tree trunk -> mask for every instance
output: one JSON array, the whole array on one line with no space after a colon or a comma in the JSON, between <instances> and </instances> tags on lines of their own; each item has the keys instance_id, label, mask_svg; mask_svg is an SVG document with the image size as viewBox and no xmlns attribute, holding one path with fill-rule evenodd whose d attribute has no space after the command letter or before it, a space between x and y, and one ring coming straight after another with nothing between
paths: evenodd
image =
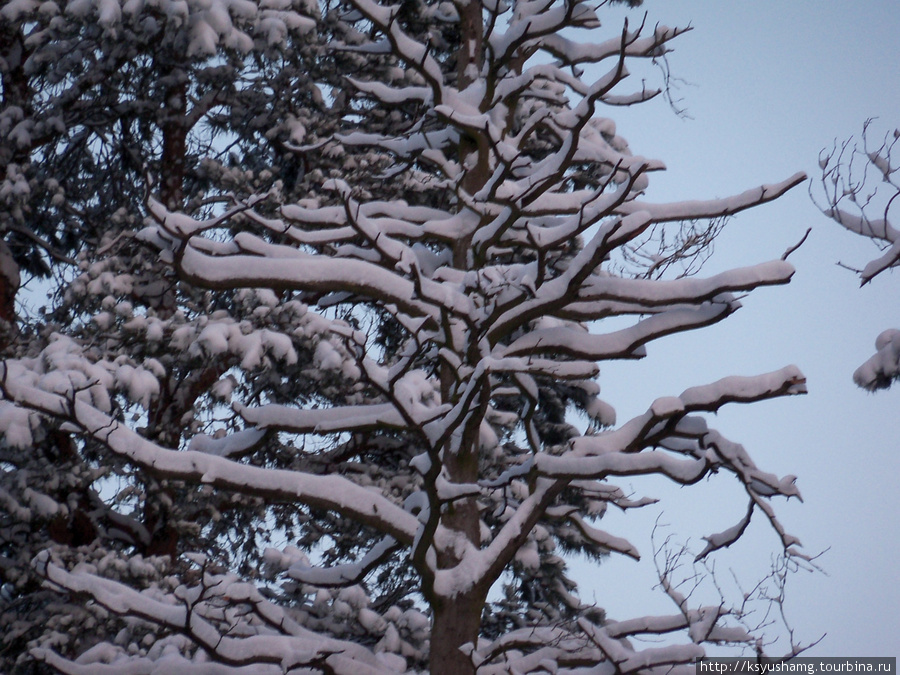
<instances>
[{"instance_id":1,"label":"tree trunk","mask_svg":"<svg viewBox=\"0 0 900 675\"><path fill-rule=\"evenodd\" d=\"M177 82L167 90L161 118L162 148L159 169L159 199L169 211L181 211L184 207L184 187L187 157L187 136L189 129L187 114L187 88L185 75L175 70L169 70L169 77ZM166 276L160 277L155 273L141 275L136 288L142 301L147 303L159 316L166 318L174 314L176 303L174 280Z\"/></svg>"},{"instance_id":2,"label":"tree trunk","mask_svg":"<svg viewBox=\"0 0 900 675\"><path fill-rule=\"evenodd\" d=\"M15 300L20 287L20 279L19 268L14 259L11 252L5 242L0 238L0 349L5 349L16 332L16 323Z\"/></svg>"},{"instance_id":3,"label":"tree trunk","mask_svg":"<svg viewBox=\"0 0 900 675\"><path fill-rule=\"evenodd\" d=\"M33 94L24 66L29 53L22 34L19 30L11 26L0 27L0 58L6 67L0 69L0 102L5 110L14 107L20 108L26 118L31 116ZM0 348L5 348L16 331L15 301L20 287L20 269L5 241L0 238ZM8 165L13 164L26 164L30 157L31 147L24 147L11 142L4 144L0 143L0 182L6 181ZM0 227L0 236L5 235L6 227Z\"/></svg>"},{"instance_id":4,"label":"tree trunk","mask_svg":"<svg viewBox=\"0 0 900 675\"><path fill-rule=\"evenodd\" d=\"M485 600L485 593L475 590L432 606L434 611L430 644L430 675L474 675L475 667L469 655L461 649L466 643L476 646L480 630L481 616Z\"/></svg>"},{"instance_id":5,"label":"tree trunk","mask_svg":"<svg viewBox=\"0 0 900 675\"><path fill-rule=\"evenodd\" d=\"M186 167L187 141L187 90L185 82L180 82L167 91L162 129L163 135L163 144L160 171L161 175L160 197L166 208L173 211L182 209L184 205L184 179Z\"/></svg>"},{"instance_id":6,"label":"tree trunk","mask_svg":"<svg viewBox=\"0 0 900 675\"><path fill-rule=\"evenodd\" d=\"M437 597L432 600L433 617L430 645L430 675L474 675L475 667L468 650L463 651L464 645L477 646L487 589L491 585L482 579L466 592L452 597ZM484 56L484 35L482 3L470 0L466 5L458 6L460 13L460 45L457 54L457 86L461 91L479 76ZM478 403L480 409L466 425L461 442L455 453L448 447L444 453L444 469L452 482L463 484L476 482L478 478L479 429L488 403L486 395ZM489 147L480 139L464 137L459 142L459 160L467 169L461 187L470 194L474 194L485 185L489 176ZM448 504L441 520L443 526L462 535L477 549L480 545L480 515L476 499L468 498ZM467 269L470 263L470 237L458 241L453 253L453 265L459 269ZM438 567L449 570L460 562L452 551L438 551ZM442 384L443 400L447 401L453 378L445 371Z\"/></svg>"},{"instance_id":7,"label":"tree trunk","mask_svg":"<svg viewBox=\"0 0 900 675\"><path fill-rule=\"evenodd\" d=\"M451 597L435 594L430 597L433 614L430 647L430 671L432 675L474 675L475 668L469 654L461 649L466 643L476 647L480 631L482 612L491 580L473 578L471 587L466 591ZM449 445L444 450L444 470L451 482L462 484L473 483L478 480L480 420L484 418L489 399L487 387L478 403L479 409L462 431L460 446L455 453ZM479 505L474 498L464 498L445 504L440 525L466 539L471 547L480 548L481 524ZM460 564L459 552L452 546L446 547L436 546L438 569L448 570ZM443 384L445 401L451 386L448 378Z\"/></svg>"}]
</instances>

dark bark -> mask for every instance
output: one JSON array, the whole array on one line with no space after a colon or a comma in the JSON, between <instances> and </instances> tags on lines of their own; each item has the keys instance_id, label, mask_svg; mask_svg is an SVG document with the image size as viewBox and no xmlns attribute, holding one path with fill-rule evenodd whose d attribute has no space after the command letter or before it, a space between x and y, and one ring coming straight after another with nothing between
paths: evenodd
<instances>
[{"instance_id":1,"label":"dark bark","mask_svg":"<svg viewBox=\"0 0 900 675\"><path fill-rule=\"evenodd\" d=\"M20 285L19 269L9 249L4 242L0 239L0 322L4 322L9 325L2 327L7 332L13 330L16 322L15 301ZM5 339L0 336L0 348L5 346Z\"/></svg>"},{"instance_id":2,"label":"dark bark","mask_svg":"<svg viewBox=\"0 0 900 675\"><path fill-rule=\"evenodd\" d=\"M482 612L486 594L477 589L467 594L456 596L450 601L433 605L434 610L430 646L430 663L429 668L431 675L474 675L475 667L469 655L460 648L467 644L476 645L480 629Z\"/></svg>"},{"instance_id":3,"label":"dark bark","mask_svg":"<svg viewBox=\"0 0 900 675\"><path fill-rule=\"evenodd\" d=\"M187 120L187 87L183 81L169 88L166 98L162 124L163 144L160 168L161 179L160 196L167 209L174 211L182 209L184 200L184 179L186 170L188 125Z\"/></svg>"},{"instance_id":4,"label":"dark bark","mask_svg":"<svg viewBox=\"0 0 900 675\"><path fill-rule=\"evenodd\" d=\"M475 666L464 648L467 644L475 647L480 633L482 614L489 584L482 580L470 590L451 598L435 596L431 598L433 614L430 647L430 671L432 675L474 675ZM460 8L460 44L457 54L457 87L463 90L480 71L484 55L484 30L481 3L472 1ZM480 408L463 430L463 437L456 452L444 450L444 468L451 481L461 483L477 483L479 464L479 428L489 401L486 395L470 404ZM463 137L459 140L459 161L470 166L463 180L462 189L472 195L484 186L489 177L489 149L483 138ZM462 535L476 548L480 547L480 513L475 498L466 498L446 505L441 520L443 526ZM453 251L453 265L461 270L469 267L470 239L464 238L458 241ZM437 564L440 569L450 569L461 561L445 551L438 556ZM445 368L442 373L442 392L446 401L453 384L454 375Z\"/></svg>"},{"instance_id":5,"label":"dark bark","mask_svg":"<svg viewBox=\"0 0 900 675\"><path fill-rule=\"evenodd\" d=\"M2 93L2 109L19 108L26 117L31 114L33 93L24 66L28 53L23 36L17 28L11 25L4 26L0 25L0 45L4 45L0 54L0 81ZM0 238L0 348L6 347L15 329L16 318L15 309L15 300L20 286L19 266L14 260L10 250L4 241ZM7 178L8 166L13 163L21 164L27 161L31 148L14 146L10 140L0 138L0 184ZM4 224L0 222L0 237L6 236Z\"/></svg>"}]
</instances>

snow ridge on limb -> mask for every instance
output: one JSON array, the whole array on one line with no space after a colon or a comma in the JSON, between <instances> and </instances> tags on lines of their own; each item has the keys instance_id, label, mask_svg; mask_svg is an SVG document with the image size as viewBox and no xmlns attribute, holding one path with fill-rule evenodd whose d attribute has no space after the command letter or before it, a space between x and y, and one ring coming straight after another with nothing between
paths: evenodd
<instances>
[{"instance_id":1,"label":"snow ridge on limb","mask_svg":"<svg viewBox=\"0 0 900 675\"><path fill-rule=\"evenodd\" d=\"M854 382L859 386L870 391L888 388L900 374L900 331L893 329L888 329L879 334L875 342L876 353L856 370L853 375Z\"/></svg>"},{"instance_id":2,"label":"snow ridge on limb","mask_svg":"<svg viewBox=\"0 0 900 675\"><path fill-rule=\"evenodd\" d=\"M41 555L36 562L49 582L70 591L90 594L95 602L115 613L138 616L164 626L170 630L186 634L216 658L222 664L212 672L233 673L250 672L281 673L304 667L320 668L326 665L335 673L367 673L373 675L389 671L372 652L352 642L328 639L299 625L281 608L266 600L256 587L230 575L209 574L204 568L201 586L192 588L183 586L176 589L173 596L181 601L173 603L159 600L150 593L140 593L122 584L84 572L69 572L49 561L49 556ZM121 664L111 663L106 667L102 664L111 654L105 645L99 645L79 659L87 667L80 668L46 649L35 650L35 657L69 673L106 672L121 672ZM252 630L230 635L217 600L238 601L261 620ZM179 672L209 672L208 665L175 656L166 666L178 668ZM139 665L129 667L128 672L157 672L151 661L152 670L141 671Z\"/></svg>"},{"instance_id":3,"label":"snow ridge on limb","mask_svg":"<svg viewBox=\"0 0 900 675\"><path fill-rule=\"evenodd\" d=\"M688 220L696 218L712 218L736 214L742 211L777 199L789 190L806 181L807 177L804 172L798 172L789 178L775 184L766 184L729 198L703 201L690 201L673 204L650 204L637 200L624 206L622 210L627 213L647 210L656 220Z\"/></svg>"},{"instance_id":4,"label":"snow ridge on limb","mask_svg":"<svg viewBox=\"0 0 900 675\"><path fill-rule=\"evenodd\" d=\"M753 511L763 511L788 555L800 555L771 508L772 497L800 496L791 477L779 478L759 469L741 446L708 428L704 415L727 405L804 393L804 377L793 367L754 378L729 378L654 401L644 414L618 425L595 380L602 360L642 358L658 339L722 322L741 306L736 295L789 281L794 269L782 260L690 280L666 272L628 277L619 263L655 233L678 231L684 221L716 219L768 202L803 180L800 175L723 200L655 204L644 199L662 162L634 155L600 108L645 100L656 90L627 89L629 59L657 59L682 30L642 27L580 48L566 28L599 28L598 10L576 0L385 5L373 0L349 0L350 12L323 14L335 36L324 62L346 66L351 79L325 77L330 93L314 105L337 120L330 135L304 140L312 131L296 120L289 137L303 164L299 195L282 183L265 190L222 193L213 212L180 210L161 198L148 206L153 220L140 236L179 277L178 309L165 327L182 357L152 371L157 385L116 385L140 380L130 360L113 361L106 376L92 379L90 339L48 375L27 359L9 362L0 421L25 436L25 424L52 419L86 446L147 476L188 486L185 495L258 497L254 516L230 498L217 516L256 530L219 535L250 547L275 518L289 543L265 551L260 565L212 571L227 555L180 573L174 589L155 580L111 600L115 581L66 557L39 569L56 586L93 595L110 610L167 629L199 612L177 657L239 670L251 658L288 668L342 672L344 658L382 671L444 673L570 671L590 664L601 672L648 671L687 664L704 653L704 642L754 644L758 638L734 626L727 609L693 608L663 581L681 614L616 622L580 601L562 553L579 552L597 563L611 551L639 559L640 543L629 533L602 530L596 522L610 505L626 510L654 503L650 497L627 495L617 481L650 474L690 486L716 470L733 473L751 505L744 520L709 537L706 555L738 541ZM151 412L165 390L196 367L193 358L205 365L194 396L165 419L188 419L195 405L201 418L163 444L128 414L139 403ZM129 650L110 639L75 664L43 650L40 655L72 673L85 664L155 667L166 660L162 651ZM629 637L680 632L685 644L638 651ZM169 555L180 562L203 553L183 538ZM582 64L603 66L595 81L582 78ZM569 422L575 412L591 420L586 431ZM97 325L118 327L108 309ZM151 328L151 313L128 319ZM491 587L502 587L502 599L488 598Z\"/></svg>"},{"instance_id":5,"label":"snow ridge on limb","mask_svg":"<svg viewBox=\"0 0 900 675\"><path fill-rule=\"evenodd\" d=\"M45 392L7 379L7 366L1 364L0 381L5 399L30 410L59 417L85 434L103 443L111 450L157 474L197 481L222 488L264 495L270 498L292 500L342 512L357 521L372 525L402 540L411 541L416 531L415 519L392 503L337 476L319 476L287 471L277 471L250 466L201 451L173 451L152 443L82 399L73 391L67 396Z\"/></svg>"}]
</instances>

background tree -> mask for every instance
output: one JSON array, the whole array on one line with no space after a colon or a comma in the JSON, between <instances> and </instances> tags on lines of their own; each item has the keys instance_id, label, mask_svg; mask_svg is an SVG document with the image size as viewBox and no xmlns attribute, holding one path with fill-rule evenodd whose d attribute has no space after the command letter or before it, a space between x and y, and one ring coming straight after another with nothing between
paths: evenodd
<instances>
[{"instance_id":1,"label":"background tree","mask_svg":"<svg viewBox=\"0 0 900 675\"><path fill-rule=\"evenodd\" d=\"M187 349L213 312L239 326L259 306L224 294L214 297L193 291L135 237L146 214L146 195L152 188L167 205L196 215L213 211L223 191L249 193L277 185L287 193L304 196L303 159L286 148L302 128L306 141L333 133L338 114L330 110L319 91L335 68L317 56L333 19L320 17L317 6L301 2L215 4L205 3L5 2L0 10L0 200L1 346L5 354L32 357L63 333L86 348L93 363L120 364L135 377L107 379L110 406L123 416L138 416L142 434L173 448L201 425L204 414L227 390L208 388L232 366L260 370L266 355L247 356L254 346L235 347L225 356ZM112 462L56 424L29 429L29 443L12 433L3 439L0 488L5 508L0 520L0 583L3 589L0 617L0 671L9 672L27 654L28 642L41 634L72 655L109 633L110 627L83 613L83 603L47 591L29 570L32 556L49 545L109 561L118 556L180 554L184 537L238 566L253 566L248 540L230 541L217 511L235 508ZM50 276L49 312L39 313L28 306L41 292L22 297L20 284ZM256 530L254 505L244 502L240 518L247 529ZM308 386L309 379L293 374L296 387ZM141 578L120 567L135 584ZM161 378L144 390L154 373ZM185 351L176 357L172 341Z\"/></svg>"},{"instance_id":2,"label":"background tree","mask_svg":"<svg viewBox=\"0 0 900 675\"><path fill-rule=\"evenodd\" d=\"M0 230L9 253L25 274L45 277L85 242L96 248L111 223L126 217L139 224L146 191L145 176L153 181L161 199L171 208L202 209L226 167L238 165L257 180L265 169L293 183L300 168L285 155L290 123L306 121L313 97L322 97L314 83L318 7L298 0L275 3L136 2L125 3L90 0L61 4L40 0L11 0L0 9L0 92L3 101L0 110ZM6 287L4 297L14 294L16 288Z\"/></svg>"},{"instance_id":3,"label":"background tree","mask_svg":"<svg viewBox=\"0 0 900 675\"><path fill-rule=\"evenodd\" d=\"M327 108L339 133L313 136L299 116L285 124L294 156L303 159L303 192L287 183L239 181L210 208L178 205L164 165L146 207L152 221L126 243L136 253L117 257L115 239L91 252L65 298L78 323L44 327L45 341L2 363L0 423L10 457L57 428L86 466L118 481L114 499L98 499L89 521L132 536L117 546L110 539L60 542L37 555L34 566L51 587L72 595L100 626L95 644L65 642L47 632L31 643L31 655L65 672L149 671L157 667L224 672L390 672L427 668L433 673L558 671L603 663L618 673L689 664L710 642L758 645L736 611L722 604L693 608L664 568L662 586L677 606L674 615L615 622L579 599L559 552L577 550L596 560L612 552L638 557L635 545L596 526L609 504L628 510L653 500L626 496L616 478L655 473L687 486L718 470L735 474L749 504L746 516L732 528L709 537L701 558L738 540L756 510L770 520L786 556L803 558L773 512L770 497L799 495L793 481L760 471L742 448L708 427L703 415L724 405L804 392L803 378L794 367L756 378L729 378L654 401L645 414L617 426L612 407L599 398L598 361L641 357L652 340L720 322L740 306L735 294L789 281L793 269L783 259L706 278L678 278L669 262L692 254L689 222L710 222L775 198L804 179L800 175L723 200L658 205L643 198L659 162L632 155L598 106L640 104L657 91L620 92L629 60L660 58L680 31L657 26L578 44L578 29L599 29L596 11L578 2L460 3L391 7L358 0L335 10L328 55L315 55L332 76ZM173 277L162 304L124 304L136 264L163 264ZM177 526L174 548L141 549L140 530L129 525L150 504ZM30 484L9 501L45 517L79 510ZM686 644L639 650L634 636L681 634ZM639 278L620 272L638 258L650 261ZM649 254L648 236L676 245ZM335 75L347 64L358 66L340 83ZM595 81L582 74L597 65L605 70ZM589 423L583 430L570 423L577 412Z\"/></svg>"},{"instance_id":4,"label":"background tree","mask_svg":"<svg viewBox=\"0 0 900 675\"><path fill-rule=\"evenodd\" d=\"M882 254L868 263L863 269L856 269L864 286L877 276L900 265L900 232L892 226L893 213L900 201L900 162L893 154L900 138L900 129L889 132L878 142L871 142L869 132L871 120L864 125L860 145L855 145L852 138L828 153L824 152L820 155L821 182L825 199L823 213L848 230L871 239L882 249ZM890 387L900 376L900 330L888 329L881 333L875 341L876 353L856 370L853 377L858 386L873 391Z\"/></svg>"}]
</instances>

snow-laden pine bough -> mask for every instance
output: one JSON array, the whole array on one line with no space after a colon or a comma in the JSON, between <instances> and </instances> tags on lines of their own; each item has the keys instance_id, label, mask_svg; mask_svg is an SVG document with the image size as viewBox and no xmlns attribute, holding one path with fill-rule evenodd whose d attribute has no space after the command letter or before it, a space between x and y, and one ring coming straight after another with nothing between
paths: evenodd
<instances>
[{"instance_id":1,"label":"snow-laden pine bough","mask_svg":"<svg viewBox=\"0 0 900 675\"><path fill-rule=\"evenodd\" d=\"M154 528L125 512L133 485L84 512L115 545L50 545L33 562L48 586L82 599L93 619L118 627L78 654L59 649L53 637L37 641L30 654L65 673L360 673L691 672L708 643L762 648L762 642L726 604L692 607L664 567L661 583L676 607L672 615L616 621L579 599L561 554L580 551L596 562L612 552L639 558L636 544L597 525L609 504L628 511L655 501L626 495L619 479L653 474L687 487L718 471L734 474L748 507L738 524L707 537L700 559L738 541L756 511L770 522L785 557L807 559L774 514L772 497L800 497L792 475L780 478L758 468L743 447L708 427L706 415L729 403L746 403L805 393L805 379L794 366L756 377L730 377L653 401L645 413L618 425L596 382L602 360L641 358L655 339L716 324L731 315L750 290L789 282L794 268L783 259L700 278L675 273L709 251L695 243L699 222L714 231L722 219L777 198L806 178L802 174L725 199L660 204L645 200L650 174L664 165L633 154L598 107L640 104L661 92L620 93L630 59L661 59L681 29L638 27L604 41L576 42L577 29L600 30L598 11L580 2L471 2L388 6L369 0L350 0L327 44L327 58L364 65L333 86L329 106L341 114L342 132L320 138L294 123L289 146L305 161L307 195L288 200L283 182L258 195L232 193L229 208L200 214L148 197L148 224L135 238L158 252L157 265L178 272L177 312L114 307L127 269L108 274L102 256L73 282L74 293L102 293L113 300L90 320L103 337L57 329L41 351L0 363L0 422L7 447L28 447L53 427L98 466L119 466L118 480L157 486L164 496ZM147 555L161 527L195 534L177 536L164 558ZM209 510L210 522L171 525L195 501ZM228 541L260 564L229 567ZM174 391L182 404L161 415L156 408ZM646 636L667 636L666 646L640 648ZM239 4L212 2L214 11L241 12ZM569 421L578 412L590 421L583 431ZM291 545L267 546L261 540L279 535ZM22 498L37 508L40 490ZM102 351L115 341L115 358Z\"/></svg>"}]
</instances>

